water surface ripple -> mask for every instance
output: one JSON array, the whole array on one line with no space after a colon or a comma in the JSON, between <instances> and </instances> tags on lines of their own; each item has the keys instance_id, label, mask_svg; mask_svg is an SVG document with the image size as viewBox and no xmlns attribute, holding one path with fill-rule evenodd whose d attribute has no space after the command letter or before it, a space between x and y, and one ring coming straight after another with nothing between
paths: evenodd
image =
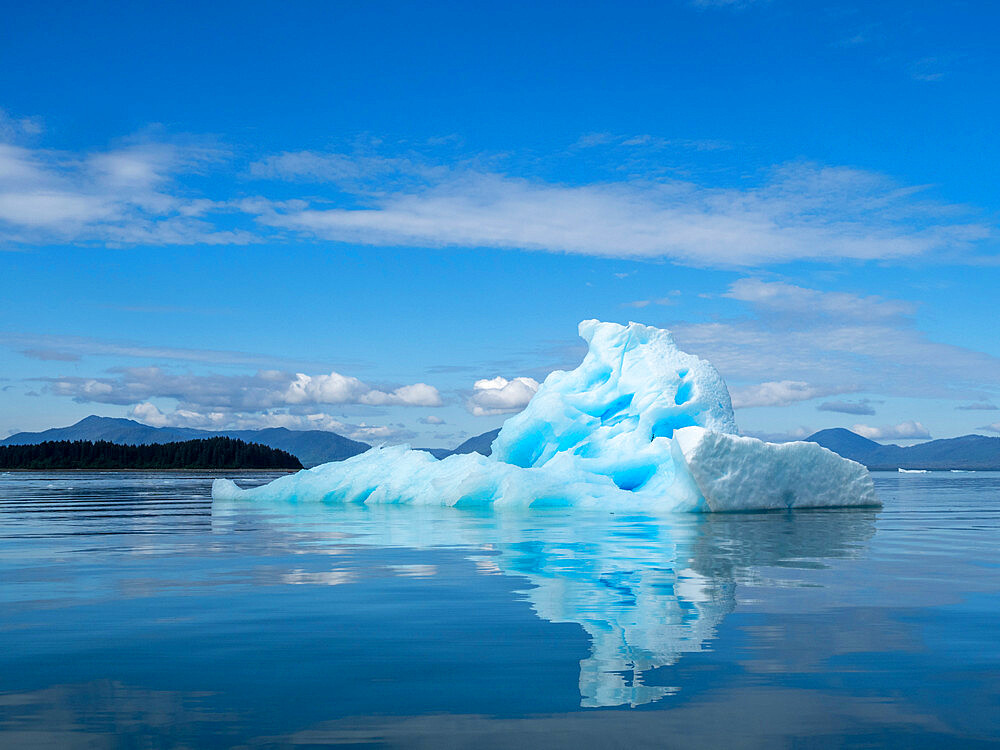
<instances>
[{"instance_id":1,"label":"water surface ripple","mask_svg":"<svg viewBox=\"0 0 1000 750\"><path fill-rule=\"evenodd\" d=\"M437 508L211 504L209 473L5 473L0 484L0 747L129 748L336 746L433 747L849 747L1000 747L1000 473L875 474L884 508L700 516L590 513L570 510L491 512ZM277 475L261 472L239 477L245 487Z\"/></svg>"}]
</instances>

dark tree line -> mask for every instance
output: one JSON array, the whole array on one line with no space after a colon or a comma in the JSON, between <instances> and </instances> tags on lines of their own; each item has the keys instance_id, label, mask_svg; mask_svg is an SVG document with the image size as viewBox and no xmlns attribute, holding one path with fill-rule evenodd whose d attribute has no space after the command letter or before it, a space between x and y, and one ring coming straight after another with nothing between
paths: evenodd
<instances>
[{"instance_id":1,"label":"dark tree line","mask_svg":"<svg viewBox=\"0 0 1000 750\"><path fill-rule=\"evenodd\" d=\"M290 453L263 445L226 437L213 437L188 441L145 445L123 445L105 441L51 441L33 445L0 446L0 468L30 470L65 469L302 469L300 461Z\"/></svg>"}]
</instances>

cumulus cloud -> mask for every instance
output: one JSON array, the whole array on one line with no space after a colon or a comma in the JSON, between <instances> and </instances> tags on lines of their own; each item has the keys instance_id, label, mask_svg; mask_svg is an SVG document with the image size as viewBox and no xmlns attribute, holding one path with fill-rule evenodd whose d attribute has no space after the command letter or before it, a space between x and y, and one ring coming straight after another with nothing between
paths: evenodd
<instances>
[{"instance_id":1,"label":"cumulus cloud","mask_svg":"<svg viewBox=\"0 0 1000 750\"><path fill-rule=\"evenodd\" d=\"M442 425L446 424L445 420L437 416L433 415L429 415L418 419L418 423L429 425Z\"/></svg>"},{"instance_id":2,"label":"cumulus cloud","mask_svg":"<svg viewBox=\"0 0 1000 750\"><path fill-rule=\"evenodd\" d=\"M467 408L475 416L487 416L519 412L525 407L537 391L540 385L537 381L529 377L517 377L510 380L500 376L490 379L481 379L474 383L473 392L467 402Z\"/></svg>"},{"instance_id":3,"label":"cumulus cloud","mask_svg":"<svg viewBox=\"0 0 1000 750\"><path fill-rule=\"evenodd\" d=\"M897 439L927 439L932 437L927 429L921 422L910 420L894 425L889 425L878 427L874 427L863 424L856 424L851 427L852 431L864 437L874 440Z\"/></svg>"},{"instance_id":4,"label":"cumulus cloud","mask_svg":"<svg viewBox=\"0 0 1000 750\"><path fill-rule=\"evenodd\" d=\"M867 399L862 399L857 401L847 401L825 402L816 407L820 411L826 411L858 415L875 415L875 410L871 401Z\"/></svg>"},{"instance_id":5,"label":"cumulus cloud","mask_svg":"<svg viewBox=\"0 0 1000 750\"><path fill-rule=\"evenodd\" d=\"M280 410L268 410L261 412L202 411L180 408L165 412L152 403L144 402L131 407L128 412L129 417L146 424L158 427L179 427L218 431L225 430L260 429L278 427L297 430L321 430L335 432L351 439L366 442L375 442L413 438L415 434L398 425L373 425L365 423L348 423L322 412L298 414Z\"/></svg>"},{"instance_id":6,"label":"cumulus cloud","mask_svg":"<svg viewBox=\"0 0 1000 750\"><path fill-rule=\"evenodd\" d=\"M388 393L376 390L372 390L361 396L360 403L371 405L391 405L436 407L444 404L437 388L422 382L416 384L401 386Z\"/></svg>"},{"instance_id":7,"label":"cumulus cloud","mask_svg":"<svg viewBox=\"0 0 1000 750\"><path fill-rule=\"evenodd\" d=\"M1000 422L996 422L991 424L979 427L978 429L1000 433Z\"/></svg>"},{"instance_id":8,"label":"cumulus cloud","mask_svg":"<svg viewBox=\"0 0 1000 750\"><path fill-rule=\"evenodd\" d=\"M435 387L422 383L402 386L388 391L373 388L356 378L335 372L319 375L293 374L275 370L262 370L252 375L206 375L176 374L159 367L123 368L115 376L95 378L80 377L44 378L53 394L71 397L81 403L92 402L127 405L158 398L169 398L178 401L181 409L189 409L198 413L261 409L292 406L360 404L365 405L435 407L443 404L440 394Z\"/></svg>"}]
</instances>

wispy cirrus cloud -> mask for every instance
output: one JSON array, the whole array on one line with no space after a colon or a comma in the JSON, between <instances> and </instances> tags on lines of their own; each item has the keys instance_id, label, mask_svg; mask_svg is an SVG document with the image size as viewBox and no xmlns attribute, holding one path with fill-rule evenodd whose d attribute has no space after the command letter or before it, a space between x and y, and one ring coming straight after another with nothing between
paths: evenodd
<instances>
[{"instance_id":1,"label":"wispy cirrus cloud","mask_svg":"<svg viewBox=\"0 0 1000 750\"><path fill-rule=\"evenodd\" d=\"M982 401L978 402L975 402L963 405L959 405L955 407L957 410L980 411L992 411L1000 409L1000 407L993 403L986 401Z\"/></svg>"},{"instance_id":2,"label":"wispy cirrus cloud","mask_svg":"<svg viewBox=\"0 0 1000 750\"><path fill-rule=\"evenodd\" d=\"M598 145L629 151L629 173L601 168L573 183L547 180L531 159L497 155L400 149L383 153L372 146L346 151L286 151L244 160L216 141L173 138L153 130L99 151L72 153L41 148L12 136L0 133L0 241L9 248L41 243L128 246L186 244L241 244L260 241L327 240L377 246L494 248L635 259L667 260L705 267L747 267L803 260L891 260L973 256L996 231L992 222L969 208L932 201L928 187L902 185L884 175L852 168L797 162L780 164L727 188L704 180L673 178L671 167L678 147L689 152L724 151L727 144L707 140L592 134L549 158L591 160Z\"/></svg>"},{"instance_id":3,"label":"wispy cirrus cloud","mask_svg":"<svg viewBox=\"0 0 1000 750\"><path fill-rule=\"evenodd\" d=\"M745 408L785 406L832 394L845 389L850 390L855 388L848 386L823 387L811 385L807 382L785 380L781 381L770 381L751 386L733 389L731 394L734 408Z\"/></svg>"},{"instance_id":4,"label":"wispy cirrus cloud","mask_svg":"<svg viewBox=\"0 0 1000 750\"><path fill-rule=\"evenodd\" d=\"M672 327L679 345L708 359L733 382L749 382L733 388L734 402L738 407L781 406L837 394L860 393L899 397L970 399L985 400L988 395L997 393L1000 376L1000 358L953 344L935 341L918 329L912 314L916 308L908 302L841 292L827 292L781 281L749 278L735 281L723 295L744 304L747 315L704 323L678 323ZM781 373L785 378L776 381L773 374Z\"/></svg>"},{"instance_id":5,"label":"wispy cirrus cloud","mask_svg":"<svg viewBox=\"0 0 1000 750\"><path fill-rule=\"evenodd\" d=\"M264 354L237 351L187 348L145 344L125 341L112 341L87 337L31 334L10 332L0 332L0 345L18 351L24 356L43 361L77 361L86 357L106 357L229 365L243 365L267 367L318 364ZM342 363L357 367L359 363Z\"/></svg>"},{"instance_id":6,"label":"wispy cirrus cloud","mask_svg":"<svg viewBox=\"0 0 1000 750\"><path fill-rule=\"evenodd\" d=\"M651 305L668 306L677 304L677 299L681 294L681 290L671 290L667 296L651 299L636 300L625 303L621 306L638 309L642 309Z\"/></svg>"},{"instance_id":7,"label":"wispy cirrus cloud","mask_svg":"<svg viewBox=\"0 0 1000 750\"><path fill-rule=\"evenodd\" d=\"M673 179L611 181L569 185L469 169L451 170L419 185L385 186L376 194L359 197L362 204L350 207L257 205L260 224L324 239L373 245L460 246L547 251L606 257L665 259L700 266L741 266L824 259L885 260L964 251L992 233L986 223L966 220L958 207L937 205L921 198L922 189L901 186L880 175L857 170L796 163L775 167L764 181L747 188L716 188Z\"/></svg>"},{"instance_id":8,"label":"wispy cirrus cloud","mask_svg":"<svg viewBox=\"0 0 1000 750\"><path fill-rule=\"evenodd\" d=\"M244 244L256 240L253 234L223 226L227 222L219 215L233 213L224 202L210 200L184 188L177 178L202 174L219 167L229 159L228 151L215 145L193 141L170 141L135 138L108 150L75 154L24 145L7 138L0 142L0 240L6 244L67 243L93 243L110 245L221 244Z\"/></svg>"},{"instance_id":9,"label":"wispy cirrus cloud","mask_svg":"<svg viewBox=\"0 0 1000 750\"><path fill-rule=\"evenodd\" d=\"M873 403L870 399L862 399L855 401L835 401L822 403L816 408L820 411L824 411L856 415L865 415L870 416L876 413Z\"/></svg>"},{"instance_id":10,"label":"wispy cirrus cloud","mask_svg":"<svg viewBox=\"0 0 1000 750\"><path fill-rule=\"evenodd\" d=\"M721 9L743 9L755 5L763 5L768 4L771 0L690 0L690 5L697 8L704 9L714 8Z\"/></svg>"}]
</instances>

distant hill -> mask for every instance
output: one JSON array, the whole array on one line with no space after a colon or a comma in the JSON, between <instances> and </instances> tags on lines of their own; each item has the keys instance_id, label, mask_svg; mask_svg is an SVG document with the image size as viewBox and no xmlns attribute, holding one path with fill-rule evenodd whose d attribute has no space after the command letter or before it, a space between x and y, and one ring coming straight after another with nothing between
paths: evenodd
<instances>
[{"instance_id":1,"label":"distant hill","mask_svg":"<svg viewBox=\"0 0 1000 750\"><path fill-rule=\"evenodd\" d=\"M468 454L477 452L485 456L491 455L491 444L500 432L500 427L482 434L469 438L454 449L438 448L417 448L431 454L436 458L441 459L451 455L462 454Z\"/></svg>"},{"instance_id":2,"label":"distant hill","mask_svg":"<svg viewBox=\"0 0 1000 750\"><path fill-rule=\"evenodd\" d=\"M267 446L288 452L297 457L304 466L313 466L331 461L340 461L370 449L368 444L352 440L333 432L317 430L299 431L277 428L253 430L208 431L189 428L153 427L128 419L101 417L92 415L69 427L51 429L35 433L21 432L0 441L0 445L28 445L51 441L106 441L117 444L150 445L216 437L227 437Z\"/></svg>"},{"instance_id":3,"label":"distant hill","mask_svg":"<svg viewBox=\"0 0 1000 750\"><path fill-rule=\"evenodd\" d=\"M834 428L820 431L805 439L829 449L844 457L861 463L873 470L919 469L938 470L1000 470L1000 438L977 435L967 435L955 438L936 440L905 447L897 445L883 445L843 428Z\"/></svg>"},{"instance_id":4,"label":"distant hill","mask_svg":"<svg viewBox=\"0 0 1000 750\"><path fill-rule=\"evenodd\" d=\"M19 470L155 470L180 469L301 469L302 465L296 457L285 451L226 437L215 437L206 439L138 445L119 444L108 441L47 441L39 443L0 446L0 468Z\"/></svg>"},{"instance_id":5,"label":"distant hill","mask_svg":"<svg viewBox=\"0 0 1000 750\"><path fill-rule=\"evenodd\" d=\"M500 427L473 437L465 441L452 451L453 454L467 454L477 452L485 456L491 455L491 445L500 432Z\"/></svg>"},{"instance_id":6,"label":"distant hill","mask_svg":"<svg viewBox=\"0 0 1000 750\"><path fill-rule=\"evenodd\" d=\"M453 454L453 450L446 448L418 448L415 450L420 450L429 453L439 460Z\"/></svg>"}]
</instances>

